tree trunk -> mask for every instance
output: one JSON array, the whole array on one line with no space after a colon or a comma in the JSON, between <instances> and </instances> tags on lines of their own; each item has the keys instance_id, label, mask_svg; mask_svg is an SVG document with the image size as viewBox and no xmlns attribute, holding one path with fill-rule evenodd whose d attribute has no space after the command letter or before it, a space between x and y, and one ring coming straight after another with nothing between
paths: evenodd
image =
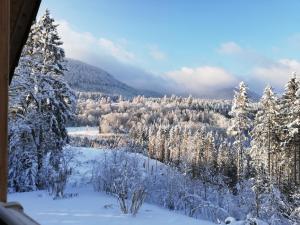
<instances>
[{"instance_id":1,"label":"tree trunk","mask_svg":"<svg viewBox=\"0 0 300 225\"><path fill-rule=\"evenodd\" d=\"M271 147L270 132L271 132L270 125L270 119L269 117L268 126L268 171L269 181L271 182L272 179L271 174Z\"/></svg>"},{"instance_id":2,"label":"tree trunk","mask_svg":"<svg viewBox=\"0 0 300 225\"><path fill-rule=\"evenodd\" d=\"M298 145L298 185L300 185L300 133L298 130L298 143L297 141ZM298 129L300 129L299 127Z\"/></svg>"},{"instance_id":3,"label":"tree trunk","mask_svg":"<svg viewBox=\"0 0 300 225\"><path fill-rule=\"evenodd\" d=\"M297 184L297 150L295 146L293 147L294 157L294 182L296 186Z\"/></svg>"}]
</instances>

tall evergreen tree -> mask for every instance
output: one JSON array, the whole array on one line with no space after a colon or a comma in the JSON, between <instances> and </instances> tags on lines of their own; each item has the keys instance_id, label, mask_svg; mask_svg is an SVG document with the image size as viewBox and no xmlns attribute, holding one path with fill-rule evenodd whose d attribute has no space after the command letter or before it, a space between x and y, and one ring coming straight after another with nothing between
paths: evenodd
<instances>
[{"instance_id":1,"label":"tall evergreen tree","mask_svg":"<svg viewBox=\"0 0 300 225\"><path fill-rule=\"evenodd\" d=\"M33 60L34 48L33 41L34 37L33 33L30 32L27 43L24 47L20 58L18 66L15 71L14 78L10 86L9 93L9 118L8 125L9 157L9 187L16 191L27 191L36 189L36 181L38 168L37 167L37 147L35 141L34 131L35 127L33 122L29 118L38 118L38 115L33 111L29 109L29 105L33 98L32 98L34 90L33 67L35 60ZM34 29L35 24L32 25L31 31Z\"/></svg>"},{"instance_id":2,"label":"tall evergreen tree","mask_svg":"<svg viewBox=\"0 0 300 225\"><path fill-rule=\"evenodd\" d=\"M296 94L299 88L299 84L296 78L295 73L289 80L285 87L285 91L280 101L280 125L279 132L281 140L283 161L282 162L282 176L288 185L297 183L297 153L298 149L297 142L297 136L294 128L297 123L293 123L298 120L296 118L299 116L294 113L298 110L295 107L297 98Z\"/></svg>"},{"instance_id":3,"label":"tall evergreen tree","mask_svg":"<svg viewBox=\"0 0 300 225\"><path fill-rule=\"evenodd\" d=\"M270 86L267 86L264 91L264 93L259 103L259 109L255 117L253 129L251 133L252 138L251 145L251 156L253 160L254 164L256 168L261 168L265 169L264 174L265 172L268 176L270 182L274 173L278 172L276 166L279 155L280 143L277 134L276 130L278 129L278 120L279 110L277 102L277 99Z\"/></svg>"},{"instance_id":4,"label":"tall evergreen tree","mask_svg":"<svg viewBox=\"0 0 300 225\"><path fill-rule=\"evenodd\" d=\"M288 125L288 130L289 138L292 143L294 147L294 175L295 183L300 186L300 82L296 80L296 89L294 105L293 103L290 110L291 116L290 122ZM296 74L295 77L296 79Z\"/></svg>"},{"instance_id":5,"label":"tall evergreen tree","mask_svg":"<svg viewBox=\"0 0 300 225\"><path fill-rule=\"evenodd\" d=\"M228 129L228 133L234 137L234 147L236 151L237 163L237 175L238 181L243 174L244 166L245 150L249 143L249 132L251 128L250 109L249 101L247 91L247 87L243 81L239 85L238 89L235 93L233 101L232 108L229 114L232 116L231 123L230 127Z\"/></svg>"},{"instance_id":6,"label":"tall evergreen tree","mask_svg":"<svg viewBox=\"0 0 300 225\"><path fill-rule=\"evenodd\" d=\"M11 104L15 106L11 107L20 109L21 104L23 112L22 118L26 120L30 125L30 129L31 139L36 150L35 156L37 168L35 183L38 188L42 188L46 187L50 177L45 178L44 173L47 169L44 163L47 157L53 171L57 172L60 168L61 160L63 156L63 146L69 141L65 127L68 119L72 116L74 108L75 96L64 80L63 76L65 69L64 63L65 59L64 50L60 47L62 44L57 32L57 25L54 24L54 20L51 18L48 9L37 23L33 24L29 37L23 50L19 65L16 71L21 76L16 76L12 86L11 92L18 95L18 98L12 98ZM12 122L17 121L11 116ZM10 136L15 138L15 132Z\"/></svg>"}]
</instances>

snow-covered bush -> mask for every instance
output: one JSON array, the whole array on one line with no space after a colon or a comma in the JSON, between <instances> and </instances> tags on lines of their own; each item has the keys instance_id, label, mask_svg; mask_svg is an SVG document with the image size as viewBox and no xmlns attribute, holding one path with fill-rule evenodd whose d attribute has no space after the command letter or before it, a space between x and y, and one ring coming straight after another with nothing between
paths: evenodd
<instances>
[{"instance_id":1,"label":"snow-covered bush","mask_svg":"<svg viewBox=\"0 0 300 225\"><path fill-rule=\"evenodd\" d=\"M203 190L204 185L201 181L191 179L176 169L165 165L155 160L148 161L144 161L143 156L139 154L114 150L110 152L106 152L104 158L99 162L97 162L93 170L93 182L95 190L99 191L103 191L116 196L119 202L122 212L135 214L141 205L144 199L148 202L160 205L171 210L180 211L191 217L206 219L216 222L219 220L224 220L229 214L227 210L221 207L229 200L216 197L218 188L212 186L207 189L206 195Z\"/></svg>"},{"instance_id":2,"label":"snow-covered bush","mask_svg":"<svg viewBox=\"0 0 300 225\"><path fill-rule=\"evenodd\" d=\"M116 196L119 202L120 208L122 212L126 214L129 213L136 215L139 209L142 205L146 196L146 188L144 184L144 180L142 172L140 169L138 159L133 156L134 155L129 155L122 151L115 151L111 154L106 154L104 161L98 163L93 170L93 182L95 190L100 191L104 191L108 193Z\"/></svg>"},{"instance_id":3,"label":"snow-covered bush","mask_svg":"<svg viewBox=\"0 0 300 225\"><path fill-rule=\"evenodd\" d=\"M64 198L65 196L65 192L66 186L74 168L72 167L76 164L74 163L75 159L75 154L70 147L66 146L63 150L58 157L56 154L57 159L56 160L57 163L54 165L51 164L50 161L51 154L48 154L45 160L45 165L49 165L45 169L45 178L47 179L46 184L50 194L54 197L54 199L60 198Z\"/></svg>"},{"instance_id":4,"label":"snow-covered bush","mask_svg":"<svg viewBox=\"0 0 300 225\"><path fill-rule=\"evenodd\" d=\"M293 220L297 225L297 223L300 224L300 190L299 188L297 192L296 190L296 193L292 196L293 204L295 207L292 212L291 215L291 216Z\"/></svg>"},{"instance_id":5,"label":"snow-covered bush","mask_svg":"<svg viewBox=\"0 0 300 225\"><path fill-rule=\"evenodd\" d=\"M155 203L167 208L171 210L184 210L184 205L183 200L187 193L186 185L186 181L182 175L177 171L172 169L168 169L164 170L160 167L152 167L150 172L149 170L147 174L146 185L148 188L148 192L147 201Z\"/></svg>"},{"instance_id":6,"label":"snow-covered bush","mask_svg":"<svg viewBox=\"0 0 300 225\"><path fill-rule=\"evenodd\" d=\"M101 133L126 133L125 124L129 119L129 117L127 113L111 113L101 117L100 124L100 129Z\"/></svg>"},{"instance_id":7,"label":"snow-covered bush","mask_svg":"<svg viewBox=\"0 0 300 225\"><path fill-rule=\"evenodd\" d=\"M140 188L142 189L136 189L133 194L131 201L130 212L132 215L136 215L141 207L144 201L147 194L144 188Z\"/></svg>"},{"instance_id":8,"label":"snow-covered bush","mask_svg":"<svg viewBox=\"0 0 300 225\"><path fill-rule=\"evenodd\" d=\"M8 162L9 166L8 179L8 185L11 191L22 192L36 190L37 164L36 146L34 144L34 138L32 134L32 128L30 123L23 119L20 118L16 120L9 122L9 158Z\"/></svg>"}]
</instances>

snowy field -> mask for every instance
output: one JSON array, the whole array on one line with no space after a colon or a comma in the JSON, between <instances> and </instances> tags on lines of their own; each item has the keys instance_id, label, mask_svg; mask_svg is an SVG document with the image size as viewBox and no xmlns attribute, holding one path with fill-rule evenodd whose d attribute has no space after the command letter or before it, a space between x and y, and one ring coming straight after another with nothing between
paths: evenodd
<instances>
[{"instance_id":1,"label":"snowy field","mask_svg":"<svg viewBox=\"0 0 300 225\"><path fill-rule=\"evenodd\" d=\"M90 188L78 188L68 190L78 193L78 196L69 199L59 200L54 200L49 196L47 192L41 191L22 193L16 193L9 196L9 201L19 201L24 207L26 213L42 224L49 225L67 224L82 225L141 225L160 225L158 224L165 225L194 225L198 224L207 225L211 225L214 223L195 219L179 214L170 211L156 206L145 203L136 217L129 215L125 215L120 212L117 199L101 193L96 193Z\"/></svg>"},{"instance_id":2,"label":"snowy field","mask_svg":"<svg viewBox=\"0 0 300 225\"><path fill-rule=\"evenodd\" d=\"M67 199L53 200L46 191L40 191L21 193L17 193L9 194L9 201L19 201L24 207L26 213L42 224L49 225L69 224L80 225L130 225L146 225L150 224L163 225L182 225L180 224L189 225L197 224L208 225L212 225L213 223L206 221L195 219L161 208L157 206L145 203L140 210L136 217L129 215L123 215L120 211L117 199L111 196L93 191L91 185L83 185L91 176L91 172L94 160L101 160L104 155L104 150L89 148L78 148L72 147L75 152L79 162L77 169L71 179L72 186L67 189L66 194L75 194L75 196Z\"/></svg>"},{"instance_id":3,"label":"snowy field","mask_svg":"<svg viewBox=\"0 0 300 225\"><path fill-rule=\"evenodd\" d=\"M119 136L124 136L124 134L107 133L103 133L99 134L99 127L94 127L86 126L84 127L68 127L67 129L69 136L73 136L74 137L78 136L89 137L102 137Z\"/></svg>"},{"instance_id":4,"label":"snowy field","mask_svg":"<svg viewBox=\"0 0 300 225\"><path fill-rule=\"evenodd\" d=\"M84 127L68 127L67 130L69 135L72 136L99 136L99 127L91 127L88 126Z\"/></svg>"}]
</instances>

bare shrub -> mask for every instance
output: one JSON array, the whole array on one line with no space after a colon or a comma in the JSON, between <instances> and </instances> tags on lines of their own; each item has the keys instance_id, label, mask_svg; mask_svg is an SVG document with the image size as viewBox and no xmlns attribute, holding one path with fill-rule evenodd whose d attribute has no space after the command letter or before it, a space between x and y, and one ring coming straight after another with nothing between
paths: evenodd
<instances>
[{"instance_id":1,"label":"bare shrub","mask_svg":"<svg viewBox=\"0 0 300 225\"><path fill-rule=\"evenodd\" d=\"M140 189L135 190L132 197L131 203L130 212L132 215L136 215L138 212L144 201L146 197L146 192L144 188L140 188Z\"/></svg>"},{"instance_id":2,"label":"bare shrub","mask_svg":"<svg viewBox=\"0 0 300 225\"><path fill-rule=\"evenodd\" d=\"M75 155L73 151L67 147L66 147L61 154L61 157L57 160L57 164L53 165L49 164L50 166L46 169L45 173L45 177L47 177L47 187L50 194L50 195L54 196L54 200L55 199L65 198L65 191L67 183L72 173L72 168L71 164L73 163L75 159L74 157Z\"/></svg>"},{"instance_id":3,"label":"bare shrub","mask_svg":"<svg viewBox=\"0 0 300 225\"><path fill-rule=\"evenodd\" d=\"M104 160L94 167L93 172L93 181L94 187L96 191L104 191L117 197L121 211L125 214L129 213L135 216L142 205L146 196L146 192L143 182L144 184L142 173L139 167L139 162L137 158L133 155L131 155L122 151L115 151L112 153L104 156Z\"/></svg>"}]
</instances>

